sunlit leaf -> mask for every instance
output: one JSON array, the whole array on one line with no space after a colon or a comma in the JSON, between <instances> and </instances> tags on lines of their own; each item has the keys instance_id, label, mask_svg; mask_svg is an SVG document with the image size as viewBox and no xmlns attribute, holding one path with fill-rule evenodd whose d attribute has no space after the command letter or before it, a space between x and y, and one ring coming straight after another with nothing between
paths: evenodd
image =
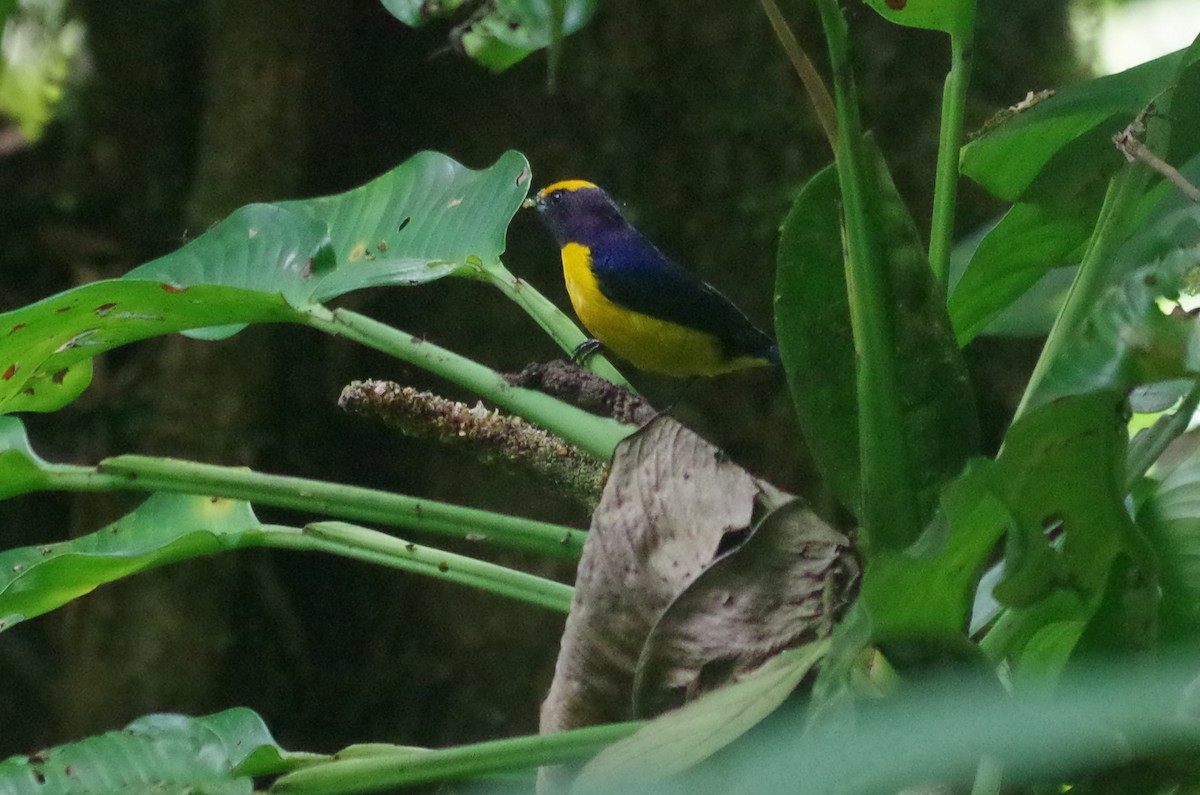
<instances>
[{"instance_id":1,"label":"sunlit leaf","mask_svg":"<svg viewBox=\"0 0 1200 795\"><path fill-rule=\"evenodd\" d=\"M1138 513L1138 524L1144 527L1161 563L1162 611L1165 635L1172 640L1193 640L1200 635L1200 457L1194 453L1173 468L1158 482Z\"/></svg>"},{"instance_id":2,"label":"sunlit leaf","mask_svg":"<svg viewBox=\"0 0 1200 795\"><path fill-rule=\"evenodd\" d=\"M417 285L469 268L473 261L494 261L504 250L508 224L528 192L530 173L528 163L520 153L508 151L489 169L474 171L439 153L423 152L361 187L334 196L245 207L181 249L131 271L125 279L158 279L176 286L222 285L281 294L294 306L326 301L353 290L382 285Z\"/></svg>"}]
</instances>

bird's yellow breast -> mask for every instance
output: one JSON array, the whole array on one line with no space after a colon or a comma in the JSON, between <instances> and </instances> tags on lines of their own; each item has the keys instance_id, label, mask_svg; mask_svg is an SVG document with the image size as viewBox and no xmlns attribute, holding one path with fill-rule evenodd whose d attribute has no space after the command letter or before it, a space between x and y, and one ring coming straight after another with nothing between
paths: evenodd
<instances>
[{"instance_id":1,"label":"bird's yellow breast","mask_svg":"<svg viewBox=\"0 0 1200 795\"><path fill-rule=\"evenodd\" d=\"M654 317L619 306L603 294L593 270L591 252L588 247L578 243L568 243L562 247L561 254L565 284L574 310L587 331L613 353L641 369L679 377L717 375L748 367L766 364L765 360L749 357L730 357L717 338L708 333Z\"/></svg>"}]
</instances>

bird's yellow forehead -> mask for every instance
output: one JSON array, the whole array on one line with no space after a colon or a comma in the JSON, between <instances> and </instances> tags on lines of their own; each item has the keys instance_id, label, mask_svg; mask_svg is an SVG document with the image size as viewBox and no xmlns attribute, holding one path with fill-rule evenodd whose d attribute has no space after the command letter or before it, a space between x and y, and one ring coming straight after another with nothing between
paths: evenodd
<instances>
[{"instance_id":1,"label":"bird's yellow forehead","mask_svg":"<svg viewBox=\"0 0 1200 795\"><path fill-rule=\"evenodd\" d=\"M563 180L547 186L540 191L538 196L543 197L555 191L565 191L569 192L584 189L597 189L596 185L590 182L583 180Z\"/></svg>"}]
</instances>

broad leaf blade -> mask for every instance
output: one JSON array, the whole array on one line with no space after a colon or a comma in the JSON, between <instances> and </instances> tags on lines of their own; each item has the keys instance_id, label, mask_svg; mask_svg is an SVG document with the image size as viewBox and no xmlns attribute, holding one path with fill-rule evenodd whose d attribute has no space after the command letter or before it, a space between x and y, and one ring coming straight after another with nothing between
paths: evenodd
<instances>
[{"instance_id":1,"label":"broad leaf blade","mask_svg":"<svg viewBox=\"0 0 1200 795\"><path fill-rule=\"evenodd\" d=\"M182 330L228 323L295 320L296 314L277 293L253 292L232 287L199 285L187 288L170 282L122 279L91 283L0 315L0 412L19 410L53 411L80 392L91 375L89 367L81 363L105 351L130 342Z\"/></svg>"},{"instance_id":2,"label":"broad leaf blade","mask_svg":"<svg viewBox=\"0 0 1200 795\"><path fill-rule=\"evenodd\" d=\"M888 350L863 350L852 334L850 295L857 301L866 300L862 290L848 291L845 268L832 242L840 240L839 195L832 171L822 172L800 193L784 226L779 252L776 298L777 330L782 356L800 421L819 465L839 499L861 515L861 481L868 466L901 469L914 489L922 525L933 513L942 484L957 475L978 446L978 430L973 399L962 356L951 330L943 294L935 283L916 229L898 194L878 147L864 144L872 183L867 208L878 260L882 265L884 298L877 307L860 309L885 326L894 345ZM877 461L875 439L861 437L862 406L858 405L867 360L891 357L895 380L884 387L898 404L903 428L887 430L901 435L902 461ZM901 550L916 538L885 539L881 546ZM877 500L898 495L876 495Z\"/></svg>"},{"instance_id":3,"label":"broad leaf blade","mask_svg":"<svg viewBox=\"0 0 1200 795\"><path fill-rule=\"evenodd\" d=\"M122 279L85 285L0 316L0 413L22 410L50 411L62 406L85 389L91 373L87 360L114 347L152 336L182 331L211 339L233 334L246 323L298 321L306 308L352 290L381 285L423 283L456 272L472 277L478 264L496 260L504 248L506 227L528 191L530 176L527 160L517 152L508 152L491 168L475 172L438 153L422 153L364 186L339 195L303 201L245 206L183 248L133 270Z\"/></svg>"},{"instance_id":4,"label":"broad leaf blade","mask_svg":"<svg viewBox=\"0 0 1200 795\"><path fill-rule=\"evenodd\" d=\"M783 224L777 256L775 299L775 328L784 367L799 423L814 459L829 488L843 504L856 509L860 501L861 462L859 444L855 357L840 231L839 194L836 171L831 165L809 180L795 200Z\"/></svg>"},{"instance_id":5,"label":"broad leaf blade","mask_svg":"<svg viewBox=\"0 0 1200 795\"><path fill-rule=\"evenodd\" d=\"M244 532L260 526L248 503L215 498L159 493L153 495L133 512L102 529L69 541L14 549L0 553L0 630L52 610L105 584L137 572L183 559L209 554L238 546Z\"/></svg>"},{"instance_id":6,"label":"broad leaf blade","mask_svg":"<svg viewBox=\"0 0 1200 795\"><path fill-rule=\"evenodd\" d=\"M131 722L125 729L46 749L30 757L19 756L0 762L0 790L14 795L56 793L122 792L203 792L218 795L250 794L253 790L252 775L276 774L295 767L295 760L274 741L261 718L249 709L237 708L198 718L168 714L150 715Z\"/></svg>"},{"instance_id":7,"label":"broad leaf blade","mask_svg":"<svg viewBox=\"0 0 1200 795\"><path fill-rule=\"evenodd\" d=\"M1057 154L1078 141L1078 149L1069 160L1075 162L1090 162L1093 169L1100 167L1111 173L1121 164L1121 158L1111 146L1111 135L1128 124L1175 79L1183 55L1180 51L1116 74L1064 89L1013 116L995 128L967 144L962 151L962 172L1002 199L1016 201ZM1063 178L1070 180L1091 175L1081 171L1071 174L1063 172Z\"/></svg>"},{"instance_id":8,"label":"broad leaf blade","mask_svg":"<svg viewBox=\"0 0 1200 795\"><path fill-rule=\"evenodd\" d=\"M243 208L185 247L132 271L125 278L163 280L178 286L217 284L282 294L293 307L326 301L353 290L382 285L417 285L445 276L476 261L493 261L504 251L507 226L527 193L531 174L524 156L510 150L489 169L474 171L439 153L423 152L365 185L338 195Z\"/></svg>"}]
</instances>

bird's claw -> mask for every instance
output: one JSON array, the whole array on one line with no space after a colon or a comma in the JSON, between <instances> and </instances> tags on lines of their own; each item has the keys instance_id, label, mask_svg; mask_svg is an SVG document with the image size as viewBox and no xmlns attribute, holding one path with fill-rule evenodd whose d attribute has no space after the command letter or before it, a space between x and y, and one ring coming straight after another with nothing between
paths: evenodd
<instances>
[{"instance_id":1,"label":"bird's claw","mask_svg":"<svg viewBox=\"0 0 1200 795\"><path fill-rule=\"evenodd\" d=\"M589 360L603 348L603 344L597 339L588 339L578 345L572 352L570 358L571 362L580 366L585 366Z\"/></svg>"}]
</instances>

